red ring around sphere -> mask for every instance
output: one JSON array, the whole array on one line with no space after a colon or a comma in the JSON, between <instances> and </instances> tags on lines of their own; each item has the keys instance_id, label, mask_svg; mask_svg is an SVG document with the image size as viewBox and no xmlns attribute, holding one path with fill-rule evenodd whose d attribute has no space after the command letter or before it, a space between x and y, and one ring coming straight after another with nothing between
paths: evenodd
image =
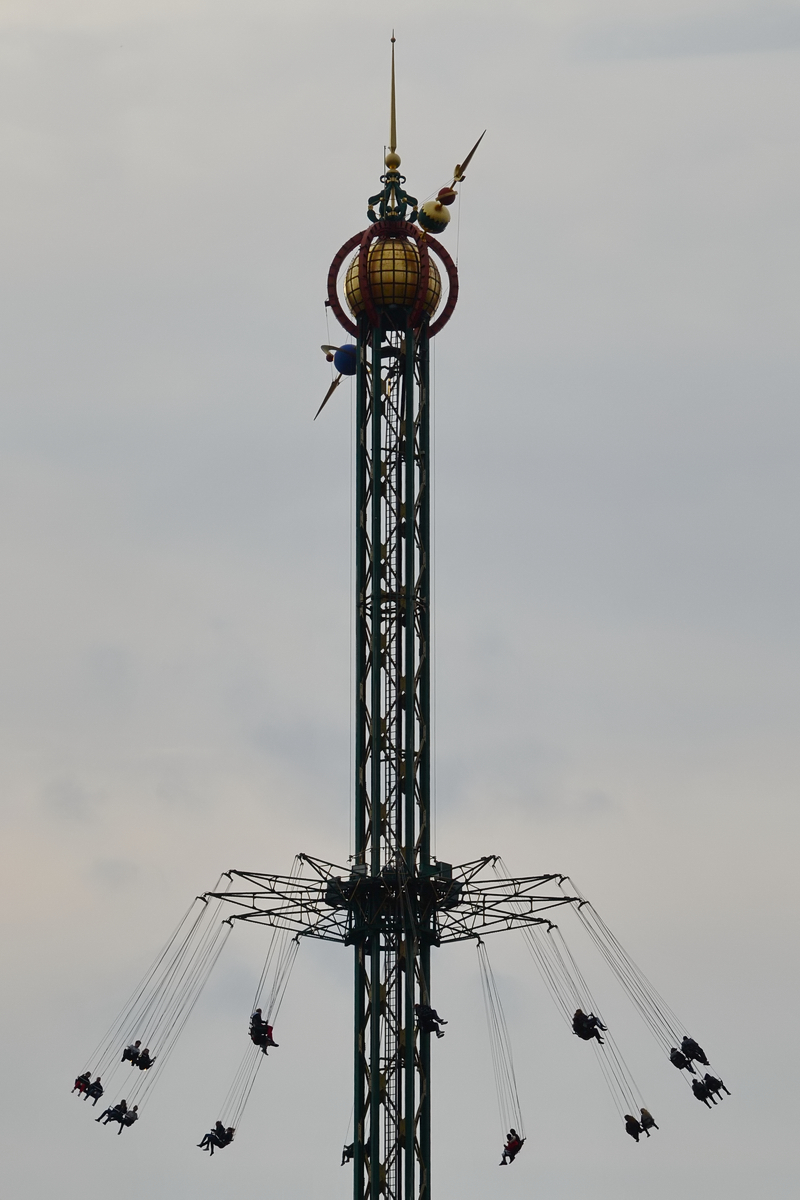
<instances>
[{"instance_id":1,"label":"red ring around sphere","mask_svg":"<svg viewBox=\"0 0 800 1200\"><path fill-rule=\"evenodd\" d=\"M380 325L380 318L371 296L367 274L367 259L369 246L374 239L389 232L395 235L412 237L416 242L420 253L420 278L415 302L410 315L411 329L417 328L421 322L429 277L429 251L433 250L442 263L448 278L448 298L442 313L430 326L428 332L429 337L435 336L450 319L457 303L459 288L457 268L449 254L437 240L408 222L378 221L363 231L354 235L341 247L332 261L327 280L328 303L340 325L355 338L358 334L358 327L345 313L339 298L337 286L340 269L347 255L359 244L359 287L364 298L366 315L373 326Z\"/></svg>"}]
</instances>

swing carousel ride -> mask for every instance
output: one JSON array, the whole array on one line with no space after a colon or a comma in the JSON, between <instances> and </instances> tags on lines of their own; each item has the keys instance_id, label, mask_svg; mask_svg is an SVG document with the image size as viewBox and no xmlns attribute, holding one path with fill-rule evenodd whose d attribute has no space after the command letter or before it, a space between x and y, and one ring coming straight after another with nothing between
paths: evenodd
<instances>
[{"instance_id":1,"label":"swing carousel ride","mask_svg":"<svg viewBox=\"0 0 800 1200\"><path fill-rule=\"evenodd\" d=\"M407 192L397 153L394 46L392 37L390 133L380 191L368 199L368 227L348 239L332 260L325 304L352 341L321 347L337 373L316 415L323 410L344 376L353 376L355 397L355 850L345 866L299 853L288 876L232 868L190 906L167 944L95 1050L72 1090L85 1101L113 1097L95 1121L123 1130L136 1124L236 923L255 923L271 930L267 954L249 1013L249 1037L214 1126L198 1144L211 1155L232 1143L269 1050L278 1046L273 1035L301 942L318 939L350 947L354 958L353 1124L341 1160L352 1164L354 1200L431 1200L431 1039L443 1037L445 1021L433 1006L431 951L456 942L473 941L477 954L504 1137L500 1165L512 1165L526 1140L506 1019L487 951L488 935L517 931L568 1029L591 1046L625 1130L635 1141L658 1128L555 917L579 923L649 1029L663 1056L678 1070L697 1099L710 1109L727 1091L709 1059L570 878L557 872L513 878L497 854L456 865L434 857L431 847L431 411L430 344L454 314L459 288L456 264L436 235L446 233L456 195L481 138L436 194L421 204Z\"/></svg>"}]
</instances>

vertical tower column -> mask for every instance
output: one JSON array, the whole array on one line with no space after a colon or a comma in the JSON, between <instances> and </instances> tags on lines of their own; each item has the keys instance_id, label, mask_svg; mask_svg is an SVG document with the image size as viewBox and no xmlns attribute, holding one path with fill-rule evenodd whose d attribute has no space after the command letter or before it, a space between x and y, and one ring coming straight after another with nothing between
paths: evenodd
<instances>
[{"instance_id":1,"label":"vertical tower column","mask_svg":"<svg viewBox=\"0 0 800 1200\"><path fill-rule=\"evenodd\" d=\"M412 1200L429 1195L429 1133L428 1034L417 1034L414 1004L427 999L432 911L421 902L430 866L429 803L430 753L430 555L428 341L424 324L416 336L406 325L377 326L362 315L358 329L356 487L356 765L355 867L359 898L353 932L355 947L355 1103L354 1200Z\"/></svg>"},{"instance_id":2,"label":"vertical tower column","mask_svg":"<svg viewBox=\"0 0 800 1200\"><path fill-rule=\"evenodd\" d=\"M432 648L431 635L432 584L431 532L432 472L430 427L431 421L430 368L428 327L424 322L416 361L419 401L415 454L418 462L419 479L415 534L418 538L418 599L416 604L418 681L415 688L418 732L418 765L415 782L418 792L417 809L419 820L417 839L417 860L420 879L427 881L431 876L431 772L432 748L431 703ZM430 1033L422 1031L420 1035L418 1120L419 1200L430 1200L431 1138ZM418 970L421 1000L430 1003L430 953L433 936L434 913L430 901L422 894L421 922Z\"/></svg>"}]
</instances>

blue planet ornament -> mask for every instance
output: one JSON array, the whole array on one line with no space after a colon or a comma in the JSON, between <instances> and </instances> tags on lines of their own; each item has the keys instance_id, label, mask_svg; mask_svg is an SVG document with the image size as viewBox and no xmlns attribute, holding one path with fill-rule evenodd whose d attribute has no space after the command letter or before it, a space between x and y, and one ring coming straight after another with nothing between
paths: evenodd
<instances>
[{"instance_id":1,"label":"blue planet ornament","mask_svg":"<svg viewBox=\"0 0 800 1200\"><path fill-rule=\"evenodd\" d=\"M355 375L357 368L357 347L353 344L347 344L338 348L334 353L333 358L334 368L342 374L350 376Z\"/></svg>"}]
</instances>

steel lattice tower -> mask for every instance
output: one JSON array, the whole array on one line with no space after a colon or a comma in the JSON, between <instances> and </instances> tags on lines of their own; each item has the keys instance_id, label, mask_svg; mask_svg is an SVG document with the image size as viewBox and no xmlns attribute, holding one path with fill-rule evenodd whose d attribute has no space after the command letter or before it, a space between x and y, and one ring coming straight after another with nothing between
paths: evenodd
<instances>
[{"instance_id":1,"label":"steel lattice tower","mask_svg":"<svg viewBox=\"0 0 800 1200\"><path fill-rule=\"evenodd\" d=\"M526 1140L506 1020L483 940L487 934L519 929L556 1004L578 1038L606 1047L598 1061L631 1138L658 1129L550 911L574 905L586 932L697 1099L710 1108L727 1089L721 1079L696 1071L692 1062L710 1066L709 1059L584 896L560 872L512 878L497 854L454 865L431 854L431 497L432 493L430 343L451 318L460 292L456 265L434 235L446 229L456 190L481 138L453 173L453 181L421 205L406 192L396 147L394 52L392 48L390 136L380 191L368 201L368 226L342 245L328 272L326 305L354 342L322 348L337 371L317 415L347 374L355 383L355 638L354 851L343 866L301 852L288 876L234 869L222 873L229 886L199 896L91 1059L102 1062L102 1077L118 1060L121 1030L130 1038L121 1060L144 1071L127 1097L144 1099L150 1069L158 1058L162 1068L236 920L265 925L274 931L254 999L247 1050L223 1105L223 1116L200 1144L201 1150L230 1145L268 1048L279 1044L271 1036L302 938L331 941L352 948L354 968L353 1144L345 1146L341 1164L353 1162L353 1200L431 1200L431 1035L444 1036L432 1002L431 949L469 939L476 941L501 1120L508 1131L499 1166L511 1164ZM119 1132L139 1119L138 1105L121 1100L94 1120L119 1122ZM79 1097L104 1095L98 1066L74 1081ZM236 911L220 921L223 904Z\"/></svg>"},{"instance_id":2,"label":"steel lattice tower","mask_svg":"<svg viewBox=\"0 0 800 1200\"><path fill-rule=\"evenodd\" d=\"M355 748L355 853L346 868L301 853L308 875L275 876L246 870L228 873L248 886L214 894L239 908L237 918L351 946L354 952L354 1200L431 1200L431 1036L417 1019L415 1005L431 1004L431 948L525 925L549 923L541 912L573 901L561 891L546 895L543 885L565 877L553 874L501 880L491 870L495 855L457 866L433 859L431 850L431 539L430 342L451 317L458 297L458 274L450 255L431 234L446 227L455 193L451 185L421 207L405 190L396 148L393 51L390 141L381 191L369 199L369 226L349 239L333 259L328 276L328 304L336 319L355 340L355 346L329 347L336 367L355 378L356 411ZM456 168L453 183L460 182L468 159ZM342 305L340 276L344 268L344 295L351 314ZM436 256L448 281L445 296Z\"/></svg>"},{"instance_id":3,"label":"steel lattice tower","mask_svg":"<svg viewBox=\"0 0 800 1200\"><path fill-rule=\"evenodd\" d=\"M370 228L344 244L329 271L328 302L338 320L356 339L356 574L355 875L363 895L351 934L355 946L354 1197L427 1197L429 1193L430 1129L430 1032L416 1029L415 1004L430 1002L430 947L436 940L434 914L452 889L451 871L431 861L431 555L430 340L451 316L458 294L457 270L446 251L418 227L419 205L404 190L396 144L394 52L393 45L390 137L382 191L369 199ZM358 250L347 271L346 297L357 324L344 315L336 285L343 259L357 244ZM442 286L430 252L436 251L450 279L447 305L438 320L431 324Z\"/></svg>"}]
</instances>

